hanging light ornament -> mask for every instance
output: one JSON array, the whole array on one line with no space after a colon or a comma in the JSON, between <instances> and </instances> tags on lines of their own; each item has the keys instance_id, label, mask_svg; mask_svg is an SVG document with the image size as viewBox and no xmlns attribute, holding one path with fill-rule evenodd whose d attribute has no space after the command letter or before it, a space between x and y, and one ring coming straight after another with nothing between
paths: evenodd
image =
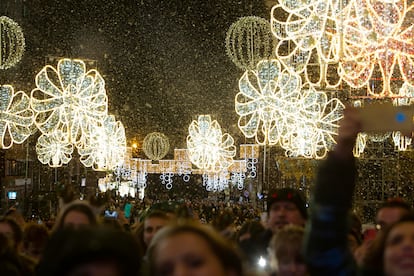
<instances>
[{"instance_id":1,"label":"hanging light ornament","mask_svg":"<svg viewBox=\"0 0 414 276\"><path fill-rule=\"evenodd\" d=\"M279 0L277 5L274 6L271 11L271 29L273 34L279 41L276 47L276 56L281 63L288 69L297 73L303 73L306 82L321 87L334 88L338 87L340 83L340 79L337 73L337 65L339 61L339 40L338 29L340 25L340 19L339 15L343 1L333 0L317 0L301 1Z\"/></svg>"},{"instance_id":2,"label":"hanging light ornament","mask_svg":"<svg viewBox=\"0 0 414 276\"><path fill-rule=\"evenodd\" d=\"M412 22L412 11L414 4L408 4L406 0L381 1L359 0L351 0L349 4L343 9L343 53L340 64L340 72L344 80L352 87L358 88L367 86L368 95L378 97L392 97L398 95L398 91L393 90L392 83L396 79L400 79L414 86L414 44L412 39L414 35L414 30ZM378 78L381 80L382 85L378 87L368 85L370 81Z\"/></svg>"},{"instance_id":3,"label":"hanging light ornament","mask_svg":"<svg viewBox=\"0 0 414 276\"><path fill-rule=\"evenodd\" d=\"M143 150L147 157L152 160L159 160L161 159L168 153L170 146L168 137L162 133L158 132L154 132L149 134L144 138L143 145Z\"/></svg>"},{"instance_id":4,"label":"hanging light ornament","mask_svg":"<svg viewBox=\"0 0 414 276\"><path fill-rule=\"evenodd\" d=\"M404 83L400 90L399 95L403 96L401 98L397 98L393 100L393 104L397 106L409 105L414 104L414 86L407 83ZM395 131L392 133L392 137L395 147L400 151L404 151L408 149L408 148L412 143L412 138L404 135L399 131Z\"/></svg>"},{"instance_id":5,"label":"hanging light ornament","mask_svg":"<svg viewBox=\"0 0 414 276\"><path fill-rule=\"evenodd\" d=\"M68 164L72 157L73 149L73 145L69 142L65 133L60 130L55 131L50 133L41 135L38 140L36 146L36 151L39 161L43 164L47 164L51 167L60 167L63 165Z\"/></svg>"},{"instance_id":6,"label":"hanging light ornament","mask_svg":"<svg viewBox=\"0 0 414 276\"><path fill-rule=\"evenodd\" d=\"M62 59L58 61L57 69L47 64L36 76L36 87L31 93L31 106L35 113L35 124L42 133L47 134L59 130L67 136L69 142L81 148L85 142L91 135L91 129L90 125L96 125L107 116L108 102L105 87L105 83L98 71L94 70L86 71L86 65L82 60Z\"/></svg>"},{"instance_id":7,"label":"hanging light ornament","mask_svg":"<svg viewBox=\"0 0 414 276\"><path fill-rule=\"evenodd\" d=\"M126 150L126 143L125 130L123 124L119 121L117 121L113 115L108 115L101 125L94 126L90 133L91 135L83 147L77 149L81 157L79 161L87 167L91 167L95 170L111 170L117 166L121 166L124 161Z\"/></svg>"},{"instance_id":8,"label":"hanging light ornament","mask_svg":"<svg viewBox=\"0 0 414 276\"><path fill-rule=\"evenodd\" d=\"M272 145L279 144L285 149L288 156L302 156L310 158L323 158L330 147L334 142L332 135L335 135L338 127L337 123L342 117L343 104L336 98L329 100L325 92L317 91L309 84L302 85L300 76L285 69L282 72L280 62L276 60L262 60L257 66L257 70L246 71L238 83L240 91L235 97L235 110L240 117L238 123L240 129L247 138L255 137L256 143L263 145L267 144Z\"/></svg>"},{"instance_id":9,"label":"hanging light ornament","mask_svg":"<svg viewBox=\"0 0 414 276\"><path fill-rule=\"evenodd\" d=\"M0 16L0 69L7 69L17 64L21 59L25 50L25 41L22 29L17 23L8 17L4 16Z\"/></svg>"},{"instance_id":10,"label":"hanging light ornament","mask_svg":"<svg viewBox=\"0 0 414 276\"><path fill-rule=\"evenodd\" d=\"M209 172L219 172L227 169L232 164L236 151L234 144L234 139L227 133L223 134L220 126L216 120L212 121L210 115L200 115L197 121L193 120L189 127L189 134L187 137L187 146L189 157L192 163L202 170Z\"/></svg>"},{"instance_id":11,"label":"hanging light ornament","mask_svg":"<svg viewBox=\"0 0 414 276\"><path fill-rule=\"evenodd\" d=\"M227 32L225 45L227 54L233 63L239 68L243 70L247 70L254 69L256 65L260 60L268 58L272 55L273 47L273 40L270 29L270 25L268 21L262 18L255 16L249 16L245 17L242 17L232 24Z\"/></svg>"},{"instance_id":12,"label":"hanging light ornament","mask_svg":"<svg viewBox=\"0 0 414 276\"><path fill-rule=\"evenodd\" d=\"M30 108L30 104L29 97L22 91L15 93L14 88L10 85L2 85L0 88L0 149L6 149L11 147L14 143L21 144L31 135L31 126L33 123L33 112Z\"/></svg>"}]
</instances>

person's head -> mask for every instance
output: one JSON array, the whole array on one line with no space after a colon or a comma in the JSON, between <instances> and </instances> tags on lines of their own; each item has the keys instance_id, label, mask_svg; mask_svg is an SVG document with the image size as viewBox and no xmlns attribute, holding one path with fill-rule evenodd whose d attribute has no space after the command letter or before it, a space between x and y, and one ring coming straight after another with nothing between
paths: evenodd
<instances>
[{"instance_id":1,"label":"person's head","mask_svg":"<svg viewBox=\"0 0 414 276\"><path fill-rule=\"evenodd\" d=\"M25 226L23 233L23 253L37 261L39 260L44 248L45 247L49 237L48 229L43 225L34 223L30 223Z\"/></svg>"},{"instance_id":2,"label":"person's head","mask_svg":"<svg viewBox=\"0 0 414 276\"><path fill-rule=\"evenodd\" d=\"M274 235L270 243L271 266L278 276L302 276L307 275L307 268L301 251L304 235L304 231L303 227L294 225L287 225L279 230L276 235Z\"/></svg>"},{"instance_id":3,"label":"person's head","mask_svg":"<svg viewBox=\"0 0 414 276\"><path fill-rule=\"evenodd\" d=\"M378 269L378 275L382 274L389 276L414 275L414 214L411 212L404 216L398 221L388 226L381 231L379 233L377 237L374 241L369 252L364 261L365 266L371 269Z\"/></svg>"},{"instance_id":4,"label":"person's head","mask_svg":"<svg viewBox=\"0 0 414 276\"><path fill-rule=\"evenodd\" d=\"M308 216L307 211L306 204L303 196L301 192L295 189L291 188L282 188L276 190L272 192L268 195L267 203L268 219L268 227L275 233L281 228L288 224L292 224L302 226L304 225Z\"/></svg>"},{"instance_id":5,"label":"person's head","mask_svg":"<svg viewBox=\"0 0 414 276\"><path fill-rule=\"evenodd\" d=\"M56 222L54 228L54 232L65 227L69 227L78 228L83 226L92 225L97 225L97 220L96 216L91 207L87 202L81 201L77 201L69 204L63 209L58 218Z\"/></svg>"},{"instance_id":6,"label":"person's head","mask_svg":"<svg viewBox=\"0 0 414 276\"><path fill-rule=\"evenodd\" d=\"M0 219L0 233L7 237L10 241L12 246L15 250L19 252L20 251L23 238L23 232L21 228L17 222L13 219L8 217L3 217L1 218Z\"/></svg>"},{"instance_id":7,"label":"person's head","mask_svg":"<svg viewBox=\"0 0 414 276\"><path fill-rule=\"evenodd\" d=\"M133 276L138 275L141 266L140 261L142 254L139 247L133 237L129 233L102 226L86 227L77 229L69 228L64 228L52 234L37 268L36 275L53 276L74 276L78 275L99 276L103 275L108 276Z\"/></svg>"},{"instance_id":8,"label":"person's head","mask_svg":"<svg viewBox=\"0 0 414 276\"><path fill-rule=\"evenodd\" d=\"M400 199L396 198L397 199L391 199L383 203L377 211L376 218L376 228L379 230L397 221L404 215L410 212L411 208L408 203L407 203Z\"/></svg>"},{"instance_id":9,"label":"person's head","mask_svg":"<svg viewBox=\"0 0 414 276\"><path fill-rule=\"evenodd\" d=\"M187 275L202 276L214 275L217 276L235 276L242 275L242 262L238 253L231 244L211 228L192 222L182 222L177 224L169 225L159 231L152 241L148 250L148 258L150 269L150 275L180 275L180 273L190 273Z\"/></svg>"},{"instance_id":10,"label":"person's head","mask_svg":"<svg viewBox=\"0 0 414 276\"><path fill-rule=\"evenodd\" d=\"M7 237L4 234L0 233L0 275L15 276L29 275L34 275L33 270L23 259L21 255L17 252L13 246L13 242Z\"/></svg>"},{"instance_id":11,"label":"person's head","mask_svg":"<svg viewBox=\"0 0 414 276\"><path fill-rule=\"evenodd\" d=\"M154 236L158 231L169 223L170 219L166 213L162 211L157 210L149 212L144 219L143 226L144 227L143 232L143 238L144 244L148 247L151 241Z\"/></svg>"}]
</instances>

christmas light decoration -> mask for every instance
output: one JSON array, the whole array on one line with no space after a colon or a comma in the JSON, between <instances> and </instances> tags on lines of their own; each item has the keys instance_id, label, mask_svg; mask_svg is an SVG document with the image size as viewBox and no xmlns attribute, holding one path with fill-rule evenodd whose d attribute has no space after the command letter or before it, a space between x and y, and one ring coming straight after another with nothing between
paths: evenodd
<instances>
[{"instance_id":1,"label":"christmas light decoration","mask_svg":"<svg viewBox=\"0 0 414 276\"><path fill-rule=\"evenodd\" d=\"M13 143L20 144L24 142L29 137L31 133L30 127L33 123L33 112L30 108L30 104L29 97L24 92L20 91L15 94L14 89L11 85L2 85L0 88L0 149L6 149L11 147Z\"/></svg>"},{"instance_id":2,"label":"christmas light decoration","mask_svg":"<svg viewBox=\"0 0 414 276\"><path fill-rule=\"evenodd\" d=\"M25 49L25 41L22 29L17 23L8 17L4 16L0 16L0 69L7 69L16 65L21 59L24 53Z\"/></svg>"},{"instance_id":3,"label":"christmas light decoration","mask_svg":"<svg viewBox=\"0 0 414 276\"><path fill-rule=\"evenodd\" d=\"M143 145L143 150L147 157L151 159L152 160L159 160L163 158L168 152L170 146L168 137L166 136L162 133L156 132L154 132L149 134L144 138Z\"/></svg>"},{"instance_id":4,"label":"christmas light decoration","mask_svg":"<svg viewBox=\"0 0 414 276\"><path fill-rule=\"evenodd\" d=\"M217 172L225 170L232 164L236 151L233 138L227 133L223 134L220 126L216 120L212 121L210 115L200 115L197 121L193 120L189 127L189 134L187 137L187 147L190 160L194 164L199 168L207 172Z\"/></svg>"},{"instance_id":5,"label":"christmas light decoration","mask_svg":"<svg viewBox=\"0 0 414 276\"><path fill-rule=\"evenodd\" d=\"M328 99L326 93L316 90L310 85L306 83L302 85L300 76L285 69L282 72L280 62L276 60L262 60L257 66L257 70L245 71L239 82L240 91L235 97L235 110L240 117L238 123L240 129L247 138L255 137L256 143L263 145L267 144L272 145L279 144L285 149L288 156L302 156L310 158L323 158L334 142L332 135L336 135L337 123L342 117L343 104L336 98Z\"/></svg>"},{"instance_id":6,"label":"christmas light decoration","mask_svg":"<svg viewBox=\"0 0 414 276\"><path fill-rule=\"evenodd\" d=\"M340 64L340 72L344 80L352 87L367 87L368 95L379 97L391 97L399 94L392 85L394 79L402 78L404 82L414 85L414 45L412 39L414 35L414 31L412 23L412 14L413 4L408 4L406 0L384 1L356 0L351 0L349 4L343 9L343 53ZM376 86L372 85L368 85L370 80L376 79L380 79L381 85Z\"/></svg>"},{"instance_id":7,"label":"christmas light decoration","mask_svg":"<svg viewBox=\"0 0 414 276\"><path fill-rule=\"evenodd\" d=\"M335 88L340 85L340 79L337 73L337 63L339 62L340 38L338 30L340 26L340 14L343 2L339 0L309 0L303 1L279 0L277 5L274 6L271 11L271 29L273 34L279 41L276 47L276 56L281 63L288 69L297 73L303 73L306 82L320 87Z\"/></svg>"},{"instance_id":8,"label":"christmas light decoration","mask_svg":"<svg viewBox=\"0 0 414 276\"><path fill-rule=\"evenodd\" d=\"M58 61L57 69L47 64L36 76L36 87L31 93L31 106L35 113L35 124L42 133L47 134L59 130L67 136L69 142L79 146L87 140L90 135L91 125L96 125L106 117L107 113L107 98L105 88L105 83L98 71L94 70L86 71L86 64L81 60L62 59Z\"/></svg>"},{"instance_id":9,"label":"christmas light decoration","mask_svg":"<svg viewBox=\"0 0 414 276\"><path fill-rule=\"evenodd\" d=\"M43 164L47 164L51 167L60 167L65 164L68 164L72 157L73 149L73 145L69 142L65 133L60 130L57 130L49 134L44 134L40 136L37 142L36 147L36 151L39 161Z\"/></svg>"},{"instance_id":10,"label":"christmas light decoration","mask_svg":"<svg viewBox=\"0 0 414 276\"><path fill-rule=\"evenodd\" d=\"M90 137L85 144L86 146L82 148L78 148L78 151L81 157L79 161L87 167L91 167L95 170L112 170L114 167L119 166L124 162L126 150L126 143L125 130L122 123L116 120L113 115L108 115L101 125L93 126L93 130L90 131Z\"/></svg>"},{"instance_id":11,"label":"christmas light decoration","mask_svg":"<svg viewBox=\"0 0 414 276\"><path fill-rule=\"evenodd\" d=\"M254 69L256 65L260 60L269 58L272 54L273 46L273 41L270 29L270 25L268 21L262 18L255 16L248 16L246 17L242 17L232 24L227 32L226 39L226 52L227 54L235 65L243 70Z\"/></svg>"}]
</instances>

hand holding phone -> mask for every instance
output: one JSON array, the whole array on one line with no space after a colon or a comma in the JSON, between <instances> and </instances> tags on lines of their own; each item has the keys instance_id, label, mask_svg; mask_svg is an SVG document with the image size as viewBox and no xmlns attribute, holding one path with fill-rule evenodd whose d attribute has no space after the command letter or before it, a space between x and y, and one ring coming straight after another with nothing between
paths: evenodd
<instances>
[{"instance_id":1,"label":"hand holding phone","mask_svg":"<svg viewBox=\"0 0 414 276\"><path fill-rule=\"evenodd\" d=\"M399 131L406 136L411 137L414 129L413 119L414 113L414 105L405 106L395 106L390 103L376 103L367 105L362 108L358 108L361 121L361 127L363 132L370 133L381 133L393 131Z\"/></svg>"}]
</instances>

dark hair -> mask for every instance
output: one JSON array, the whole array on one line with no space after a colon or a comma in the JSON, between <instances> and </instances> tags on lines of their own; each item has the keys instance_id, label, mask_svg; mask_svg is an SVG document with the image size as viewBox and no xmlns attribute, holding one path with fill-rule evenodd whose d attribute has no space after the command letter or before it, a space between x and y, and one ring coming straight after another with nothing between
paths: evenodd
<instances>
[{"instance_id":1,"label":"dark hair","mask_svg":"<svg viewBox=\"0 0 414 276\"><path fill-rule=\"evenodd\" d=\"M213 229L198 223L190 221L182 221L175 224L169 225L161 229L153 239L148 249L147 254L149 263L150 275L156 275L156 268L155 261L157 257L157 247L161 241L180 234L187 233L195 234L205 240L212 251L226 270L234 272L238 275L243 275L242 260L237 250L226 240Z\"/></svg>"},{"instance_id":2,"label":"dark hair","mask_svg":"<svg viewBox=\"0 0 414 276\"><path fill-rule=\"evenodd\" d=\"M10 227L13 233L13 239L14 245L16 249L23 240L23 232L21 228L17 222L13 219L8 217L1 217L0 219L0 223L8 224Z\"/></svg>"},{"instance_id":3,"label":"dark hair","mask_svg":"<svg viewBox=\"0 0 414 276\"><path fill-rule=\"evenodd\" d=\"M49 233L47 228L43 225L35 223L30 223L25 226L23 233L23 246L26 250L28 248L31 243L39 252L42 252L47 242L49 237Z\"/></svg>"},{"instance_id":4,"label":"dark hair","mask_svg":"<svg viewBox=\"0 0 414 276\"><path fill-rule=\"evenodd\" d=\"M379 207L377 213L380 209L387 208L399 208L403 209L407 211L411 211L411 208L409 204L400 198L391 198L386 201Z\"/></svg>"},{"instance_id":5,"label":"dark hair","mask_svg":"<svg viewBox=\"0 0 414 276\"><path fill-rule=\"evenodd\" d=\"M76 201L67 205L60 214L54 226L53 231L55 231L59 230L63 228L64 221L66 217L69 213L73 211L81 213L85 215L88 219L90 223L90 225L96 225L97 223L97 218L88 202L80 201Z\"/></svg>"},{"instance_id":6,"label":"dark hair","mask_svg":"<svg viewBox=\"0 0 414 276\"><path fill-rule=\"evenodd\" d=\"M414 212L409 212L409 213L401 217L401 219L394 223L386 227L381 231L379 232L377 237L373 242L370 250L363 261L364 267L369 270L376 271L380 276L383 271L384 267L384 252L388 236L393 229L397 226L401 224L409 222L410 223L414 223Z\"/></svg>"},{"instance_id":7,"label":"dark hair","mask_svg":"<svg viewBox=\"0 0 414 276\"><path fill-rule=\"evenodd\" d=\"M0 233L0 275L17 276L28 275L34 275L32 267L17 253L16 249L12 247L11 241L4 235Z\"/></svg>"},{"instance_id":8,"label":"dark hair","mask_svg":"<svg viewBox=\"0 0 414 276\"><path fill-rule=\"evenodd\" d=\"M98 262L115 262L122 276L138 275L141 266L140 262L142 255L139 247L133 237L129 233L102 226L88 227L78 229L64 228L52 234L37 268L37 275L48 276L61 276L68 275L74 270L86 264Z\"/></svg>"}]
</instances>

